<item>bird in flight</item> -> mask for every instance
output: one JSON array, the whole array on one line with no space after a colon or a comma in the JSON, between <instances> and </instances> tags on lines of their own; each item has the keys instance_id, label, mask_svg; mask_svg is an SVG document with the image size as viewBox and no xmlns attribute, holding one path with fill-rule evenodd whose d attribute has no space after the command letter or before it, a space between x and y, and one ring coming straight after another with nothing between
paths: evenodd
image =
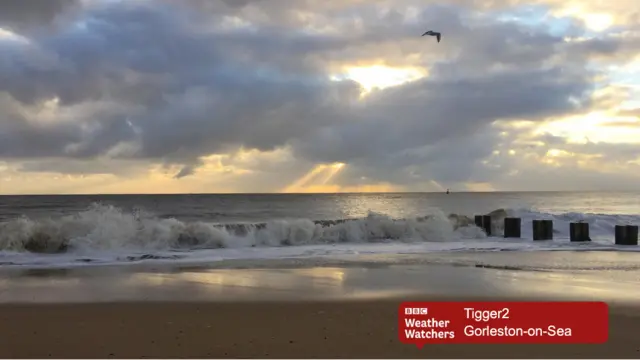
<instances>
[{"instance_id":1,"label":"bird in flight","mask_svg":"<svg viewBox=\"0 0 640 360\"><path fill-rule=\"evenodd\" d=\"M428 31L421 35L423 36L428 35L432 36L436 36L436 37L439 44L441 38L441 34L440 32Z\"/></svg>"}]
</instances>

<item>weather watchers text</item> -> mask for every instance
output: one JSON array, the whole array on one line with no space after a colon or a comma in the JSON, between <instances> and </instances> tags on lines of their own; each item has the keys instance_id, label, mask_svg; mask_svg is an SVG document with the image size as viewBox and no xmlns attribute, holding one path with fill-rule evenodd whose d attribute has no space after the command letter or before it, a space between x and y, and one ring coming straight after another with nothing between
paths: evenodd
<instances>
[{"instance_id":1,"label":"weather watchers text","mask_svg":"<svg viewBox=\"0 0 640 360\"><path fill-rule=\"evenodd\" d=\"M575 344L604 343L608 338L608 305L602 302L428 302L408 302L400 304L398 318L398 335L401 342L408 344L414 344L419 347L430 344L455 343L571 343Z\"/></svg>"}]
</instances>

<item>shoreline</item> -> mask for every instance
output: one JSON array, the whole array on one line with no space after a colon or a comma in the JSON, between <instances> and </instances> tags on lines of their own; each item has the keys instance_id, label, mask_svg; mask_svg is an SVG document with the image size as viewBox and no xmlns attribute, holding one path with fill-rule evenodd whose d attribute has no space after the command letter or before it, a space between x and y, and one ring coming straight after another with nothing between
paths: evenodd
<instances>
[{"instance_id":1,"label":"shoreline","mask_svg":"<svg viewBox=\"0 0 640 360\"><path fill-rule=\"evenodd\" d=\"M632 286L636 272L610 271L563 272L498 269L447 264L381 262L353 263L343 266L315 266L302 259L292 259L298 266L285 267L283 262L269 262L269 266L252 268L250 263L237 263L235 268L157 266L149 268L115 267L90 267L55 270L0 271L0 336L7 344L0 348L0 358L194 358L337 358L637 358L640 354L636 336L640 331L640 290ZM400 343L397 334L398 304L403 301L535 301L600 300L610 305L610 341L600 345L429 345L421 348ZM492 257L510 259L509 254L502 253ZM462 260L470 253L455 255Z\"/></svg>"},{"instance_id":2,"label":"shoreline","mask_svg":"<svg viewBox=\"0 0 640 360\"><path fill-rule=\"evenodd\" d=\"M241 301L245 300L266 301L287 301L375 299L421 296L437 296L490 298L494 297L531 299L598 300L622 304L637 302L640 297L640 289L632 285L638 281L635 272L613 271L561 272L529 271L480 267L465 267L443 264L369 264L369 266L327 266L244 268L190 268L158 267L154 269L94 268L60 270L29 270L24 272L0 273L0 303L97 303L149 301L158 302Z\"/></svg>"},{"instance_id":3,"label":"shoreline","mask_svg":"<svg viewBox=\"0 0 640 360\"><path fill-rule=\"evenodd\" d=\"M62 269L0 269L0 303L75 303L157 301L179 302L260 300L258 301L380 299L407 296L498 297L531 299L546 298L573 300L599 300L623 304L637 302L640 296L636 271L612 270L567 271L536 269L536 263L541 259L551 265L565 262L568 254L527 254L530 258L503 252L487 254L481 267L468 260L477 261L478 254L460 252L439 263L431 263L431 256L370 257L366 261L359 257L335 262L313 261L305 259L247 261L231 261L232 267L221 264L180 265L142 264L138 266L93 266ZM615 254L605 265L621 264L626 268L636 257ZM583 263L599 255L579 253ZM520 264L520 269L509 266L514 261Z\"/></svg>"},{"instance_id":4,"label":"shoreline","mask_svg":"<svg viewBox=\"0 0 640 360\"><path fill-rule=\"evenodd\" d=\"M476 249L462 250L395 253L390 252L351 254L338 254L326 256L298 256L266 258L259 257L210 259L199 259L163 258L164 255L155 255L140 253L141 260L112 262L84 261L58 264L52 263L31 265L13 264L0 264L0 275L32 271L100 271L114 269L125 271L133 271L183 269L235 269L307 268L312 267L348 267L406 265L444 265L468 267L483 267L484 260L497 260L519 256L518 262L505 265L494 265L495 269L532 271L541 270L545 271L562 270L584 270L584 266L576 268L558 266L558 262L562 262L570 256L589 263L593 261L602 262L601 268L605 270L610 266L614 269L622 264L640 271L640 248L623 248L617 249L583 249L527 250L517 249L496 251L492 249L480 250ZM546 258L556 258L555 263L543 261L541 266L540 261ZM591 265L587 269L598 270L598 266ZM539 258L532 263L527 258ZM48 255L55 258L61 254ZM382 246L387 244L373 244L377 246ZM544 258L539 257L544 253ZM149 259L143 258L149 255ZM519 260L525 260L524 264ZM490 263L487 267L493 267Z\"/></svg>"},{"instance_id":5,"label":"shoreline","mask_svg":"<svg viewBox=\"0 0 640 360\"><path fill-rule=\"evenodd\" d=\"M440 345L428 345L419 350L416 346L399 343L397 335L397 311L400 300L437 300L432 297L422 296L409 299L365 300L356 301L230 302L143 302L96 303L84 304L24 304L0 305L0 336L6 343L0 350L1 358L138 358L142 357L165 358L257 358L335 358L626 358L637 358L640 354L636 339L640 326L640 312L615 306L611 308L609 342L598 345L523 345L518 344ZM469 298L457 298L461 302Z\"/></svg>"}]
</instances>

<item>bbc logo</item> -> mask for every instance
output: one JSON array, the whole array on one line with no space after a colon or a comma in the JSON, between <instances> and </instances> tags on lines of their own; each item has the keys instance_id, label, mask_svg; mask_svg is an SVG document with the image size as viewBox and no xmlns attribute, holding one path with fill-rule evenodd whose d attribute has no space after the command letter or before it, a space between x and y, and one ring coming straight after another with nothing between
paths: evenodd
<instances>
[{"instance_id":1,"label":"bbc logo","mask_svg":"<svg viewBox=\"0 0 640 360\"><path fill-rule=\"evenodd\" d=\"M428 313L428 308L405 308L404 313L406 315L427 315Z\"/></svg>"}]
</instances>

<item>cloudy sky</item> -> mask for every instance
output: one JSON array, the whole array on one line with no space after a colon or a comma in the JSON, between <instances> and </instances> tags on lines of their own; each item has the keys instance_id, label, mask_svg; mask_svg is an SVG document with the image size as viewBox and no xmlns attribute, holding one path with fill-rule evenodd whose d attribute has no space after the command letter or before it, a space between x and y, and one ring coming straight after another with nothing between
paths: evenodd
<instances>
[{"instance_id":1,"label":"cloudy sky","mask_svg":"<svg viewBox=\"0 0 640 360\"><path fill-rule=\"evenodd\" d=\"M446 0L1 0L0 5L0 193L134 193L391 191L584 190L640 190L640 3L636 0ZM442 31L442 41L420 35L427 30Z\"/></svg>"}]
</instances>

